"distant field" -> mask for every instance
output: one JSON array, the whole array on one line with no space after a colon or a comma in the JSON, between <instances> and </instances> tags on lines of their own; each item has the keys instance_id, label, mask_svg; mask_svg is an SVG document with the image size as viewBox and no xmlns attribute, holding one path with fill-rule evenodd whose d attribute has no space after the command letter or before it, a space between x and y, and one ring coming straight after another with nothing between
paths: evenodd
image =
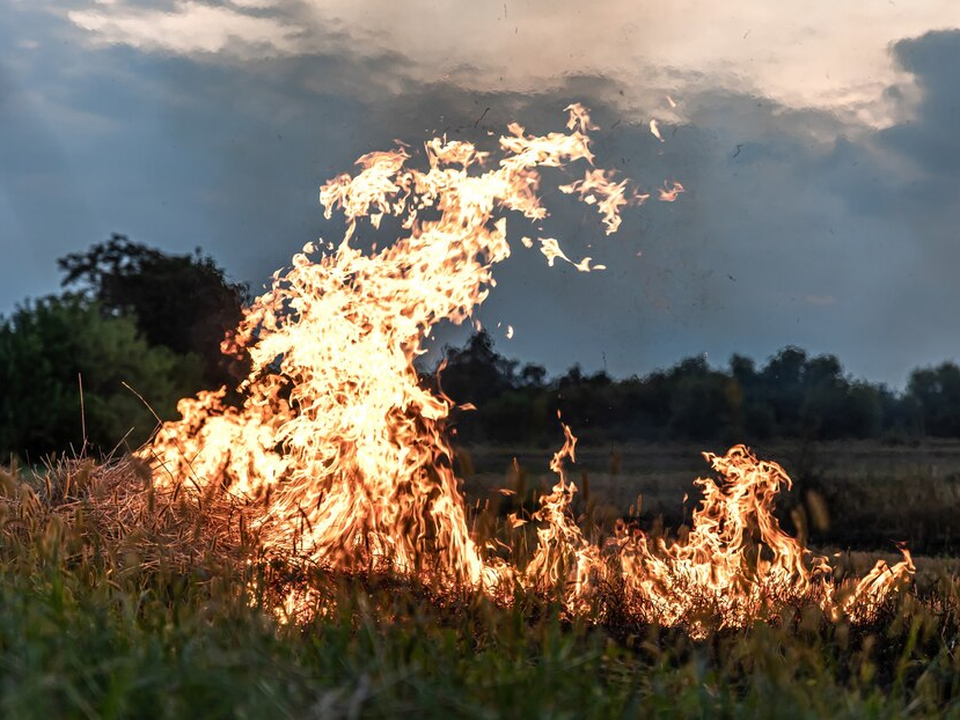
<instances>
[{"instance_id":1,"label":"distant field","mask_svg":"<svg viewBox=\"0 0 960 720\"><path fill-rule=\"evenodd\" d=\"M761 458L780 463L794 481L794 490L784 494L779 506L789 526L789 509L803 508L806 532L811 542L823 546L858 549L893 549L893 541L906 541L917 553L937 555L960 552L960 523L955 522L960 503L960 441L927 441L915 446L888 446L872 441L820 443L774 442L752 446ZM690 444L590 444L578 448L577 463L568 474L579 485L583 502L589 502L595 514L612 518L625 517L639 505L641 523L650 523L660 515L668 526L681 524L698 502L692 480L710 471L700 452L707 450L722 453L727 447L706 447ZM518 481L512 459L517 459L528 492L552 486L554 479L548 468L552 448L473 446L461 450L465 491L472 501L499 501L498 487L513 488Z\"/></svg>"}]
</instances>

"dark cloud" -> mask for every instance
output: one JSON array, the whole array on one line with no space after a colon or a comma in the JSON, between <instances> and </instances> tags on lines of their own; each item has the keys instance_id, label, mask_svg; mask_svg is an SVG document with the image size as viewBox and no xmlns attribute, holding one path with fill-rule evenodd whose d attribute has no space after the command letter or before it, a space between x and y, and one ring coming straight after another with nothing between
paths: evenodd
<instances>
[{"instance_id":1,"label":"dark cloud","mask_svg":"<svg viewBox=\"0 0 960 720\"><path fill-rule=\"evenodd\" d=\"M882 134L882 142L907 157L930 174L931 179L954 179L954 186L960 167L960 75L957 70L960 65L960 30L930 32L920 37L898 42L893 48L893 56L902 68L912 74L921 93L921 98L914 121L895 126Z\"/></svg>"},{"instance_id":2,"label":"dark cloud","mask_svg":"<svg viewBox=\"0 0 960 720\"><path fill-rule=\"evenodd\" d=\"M762 358L789 343L836 354L857 374L898 383L914 365L960 355L960 339L951 334L949 312L960 300L960 289L947 279L957 266L958 84L953 72L960 57L960 33L936 33L896 44L892 55L913 76L922 96L911 120L875 134L825 110L798 109L700 78L671 76L686 87L677 121L661 123L664 144L651 135L639 101L611 78L591 73L563 77L537 93L469 90L452 82L415 82L409 59L388 49L352 41L345 29L333 25L310 53L233 61L156 56L114 46L92 53L72 44L52 49L41 64L5 73L0 111L18 119L13 134L3 138L0 182L17 217L0 212L3 234L36 253L36 268L4 268L0 307L8 308L24 294L51 291L54 258L119 231L179 252L202 244L237 277L260 283L308 240L338 237L341 226L323 221L316 191L324 180L351 167L356 156L401 139L414 145L437 132L486 144L513 119L536 131L559 129L565 104L576 99L590 106L604 130L596 134L598 162L651 189L669 177L680 179L689 190L676 204L654 203L628 211L620 234L605 239L596 214L557 195L545 197L554 213L542 233L557 238L572 257L592 256L609 270L582 276L569 267L547 268L543 256L516 243L515 255L499 270L498 286L478 315L488 327L512 324L517 336L499 341L503 351L560 371L574 363L623 375L671 364L684 355L706 352L719 364L736 351ZM26 85L46 88L49 105L82 114L89 122L54 114L40 123L18 96ZM60 186L58 212L50 212L49 189L28 185L31 171L42 167ZM86 71L64 81L49 64L86 62ZM515 238L536 230L515 217L510 228ZM290 4L282 20L296 26L298 6ZM11 51L0 55L0 68L15 62ZM658 71L660 81L670 83L670 71ZM891 87L890 98L910 95Z\"/></svg>"}]
</instances>

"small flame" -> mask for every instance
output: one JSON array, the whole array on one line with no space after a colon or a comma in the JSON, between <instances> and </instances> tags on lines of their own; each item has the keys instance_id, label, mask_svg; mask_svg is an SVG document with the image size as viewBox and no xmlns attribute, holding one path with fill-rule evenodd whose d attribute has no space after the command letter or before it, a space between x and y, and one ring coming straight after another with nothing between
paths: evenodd
<instances>
[{"instance_id":1,"label":"small flame","mask_svg":"<svg viewBox=\"0 0 960 720\"><path fill-rule=\"evenodd\" d=\"M547 259L548 267L553 267L555 260L560 259L568 263L581 272L589 272L593 270L601 270L606 269L604 265L595 265L591 267L592 257L586 257L578 262L572 262L561 249L557 240L552 238L537 238L541 245L541 251Z\"/></svg>"},{"instance_id":2,"label":"small flame","mask_svg":"<svg viewBox=\"0 0 960 720\"><path fill-rule=\"evenodd\" d=\"M612 178L614 173L600 169L588 169L583 179L559 187L560 191L568 194L577 193L582 201L590 205L596 204L606 226L606 234L615 233L621 225L620 209L631 203L626 197L627 180L615 183Z\"/></svg>"},{"instance_id":3,"label":"small flame","mask_svg":"<svg viewBox=\"0 0 960 720\"><path fill-rule=\"evenodd\" d=\"M663 187L659 189L659 200L663 202L672 202L676 201L680 194L685 192L685 189L681 183L677 181L668 181L670 182L665 182Z\"/></svg>"}]
</instances>

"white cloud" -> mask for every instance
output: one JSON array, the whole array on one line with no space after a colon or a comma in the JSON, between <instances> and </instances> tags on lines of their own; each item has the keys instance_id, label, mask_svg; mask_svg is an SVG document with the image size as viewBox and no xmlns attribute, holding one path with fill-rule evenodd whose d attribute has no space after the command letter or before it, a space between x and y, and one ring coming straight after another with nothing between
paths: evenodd
<instances>
[{"instance_id":1,"label":"white cloud","mask_svg":"<svg viewBox=\"0 0 960 720\"><path fill-rule=\"evenodd\" d=\"M254 16L228 8L211 6L188 0L177 0L172 10L133 7L118 2L99 9L69 11L68 18L77 26L91 33L97 42L105 44L123 44L149 51L161 51L186 55L227 52L237 47L266 46L279 53L292 53L297 51L296 37L299 30L276 19Z\"/></svg>"},{"instance_id":2,"label":"white cloud","mask_svg":"<svg viewBox=\"0 0 960 720\"><path fill-rule=\"evenodd\" d=\"M242 9L254 9L261 10L275 8L278 4L277 0L230 0L231 4Z\"/></svg>"},{"instance_id":3,"label":"white cloud","mask_svg":"<svg viewBox=\"0 0 960 720\"><path fill-rule=\"evenodd\" d=\"M677 76L705 76L702 82L750 91L788 105L841 108L853 119L874 126L891 124L894 109L882 100L882 90L902 79L887 55L890 42L934 28L957 23L954 0L918 0L897 4L809 0L803 3L772 3L767 0L743 0L735 4L682 0L654 5L621 0L589 4L567 0L437 3L431 0L229 0L228 5L216 7L189 0L176 0L173 10L147 9L128 0L98 0L98 10L74 10L68 17L100 41L183 54L212 53L242 54L250 45L269 46L279 54L306 54L331 48L331 29L341 36L340 49L362 57L387 51L410 58L412 79L420 83L450 81L475 90L529 92L558 84L564 77L577 74L602 75L622 85L621 106L649 107L653 97L664 89L676 90Z\"/></svg>"}]
</instances>

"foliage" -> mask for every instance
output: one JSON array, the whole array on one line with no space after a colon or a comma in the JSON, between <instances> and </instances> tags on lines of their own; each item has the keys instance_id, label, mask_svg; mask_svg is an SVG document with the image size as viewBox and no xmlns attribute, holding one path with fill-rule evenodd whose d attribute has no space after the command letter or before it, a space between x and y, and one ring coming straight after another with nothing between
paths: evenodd
<instances>
[{"instance_id":1,"label":"foliage","mask_svg":"<svg viewBox=\"0 0 960 720\"><path fill-rule=\"evenodd\" d=\"M39 462L44 455L71 447L79 453L84 443L83 428L89 443L107 452L126 438L127 445L136 446L143 442L157 423L150 410L122 382L146 397L159 415L170 416L183 388L197 382L200 370L196 357L178 356L166 348L149 346L130 317L105 315L98 303L73 295L59 297L50 297L21 306L10 318L0 320L0 456L9 458L11 453Z\"/></svg>"},{"instance_id":2,"label":"foliage","mask_svg":"<svg viewBox=\"0 0 960 720\"><path fill-rule=\"evenodd\" d=\"M808 441L875 438L895 440L918 438L925 432L941 437L960 437L960 370L950 362L932 370L916 370L905 393L898 395L885 386L849 378L835 355L808 356L804 350L792 346L782 349L760 368L749 358L734 354L727 369L712 368L703 357L686 358L671 368L620 380L612 379L603 372L587 375L577 366L559 378L548 379L544 367L528 365L518 372L519 363L499 355L485 331L474 335L463 348L448 349L440 378L442 387L456 402L476 404L478 410L459 414L455 423L462 442L490 441L540 444L551 439L558 410L587 442L593 437L614 440L758 441L773 438L794 438Z\"/></svg>"},{"instance_id":3,"label":"foliage","mask_svg":"<svg viewBox=\"0 0 960 720\"><path fill-rule=\"evenodd\" d=\"M57 262L64 273L64 287L77 288L87 297L96 300L106 316L132 315L147 342L155 346L163 346L180 355L191 353L202 359L203 387L234 386L243 373L242 363L221 354L220 343L239 323L243 303L249 298L246 285L228 282L223 270L208 256L202 255L198 247L194 255L171 255L132 241L122 235L114 234L107 242L96 244L86 252L69 254ZM198 385L187 390L191 392L201 389Z\"/></svg>"},{"instance_id":4,"label":"foliage","mask_svg":"<svg viewBox=\"0 0 960 720\"><path fill-rule=\"evenodd\" d=\"M937 437L960 437L960 369L955 363L946 362L937 367L915 370L911 375L908 387L908 393L917 406L923 429L927 434Z\"/></svg>"}]
</instances>

